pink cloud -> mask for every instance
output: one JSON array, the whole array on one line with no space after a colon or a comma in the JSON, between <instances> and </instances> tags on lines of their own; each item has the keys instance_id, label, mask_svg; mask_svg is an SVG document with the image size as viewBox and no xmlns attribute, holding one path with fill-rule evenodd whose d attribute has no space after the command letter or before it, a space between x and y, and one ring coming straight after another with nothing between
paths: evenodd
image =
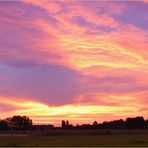
<instances>
[{"instance_id":1,"label":"pink cloud","mask_svg":"<svg viewBox=\"0 0 148 148\"><path fill-rule=\"evenodd\" d=\"M35 0L37 1L31 0L25 0L22 2L28 3L26 4L31 4L37 6L38 6L48 11L49 14L56 14L60 12L62 8L61 7L59 3L57 2L59 1L49 1Z\"/></svg>"}]
</instances>

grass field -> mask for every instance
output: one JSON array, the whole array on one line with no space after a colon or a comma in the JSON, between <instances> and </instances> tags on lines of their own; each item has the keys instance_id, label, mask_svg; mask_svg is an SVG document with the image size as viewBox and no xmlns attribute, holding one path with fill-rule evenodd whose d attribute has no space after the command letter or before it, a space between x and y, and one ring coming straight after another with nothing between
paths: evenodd
<instances>
[{"instance_id":1,"label":"grass field","mask_svg":"<svg viewBox=\"0 0 148 148\"><path fill-rule=\"evenodd\" d=\"M67 133L64 131L57 131L47 132L48 131L41 133L42 132L20 133L12 133L14 134L2 133L0 135L0 146L14 147L19 146L31 146L35 147L40 146L53 146L57 147L62 146L62 147L81 146L93 147L104 146L116 146L128 146L141 147L143 146L148 147L148 132L132 132L126 133L128 132L110 131L97 131L99 132L93 131L76 131L78 132L68 131Z\"/></svg>"}]
</instances>

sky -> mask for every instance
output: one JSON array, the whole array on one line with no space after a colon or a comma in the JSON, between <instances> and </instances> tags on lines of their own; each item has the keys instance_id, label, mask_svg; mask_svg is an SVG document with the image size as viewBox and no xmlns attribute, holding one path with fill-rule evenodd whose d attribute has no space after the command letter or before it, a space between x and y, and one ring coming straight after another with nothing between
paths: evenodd
<instances>
[{"instance_id":1,"label":"sky","mask_svg":"<svg viewBox=\"0 0 148 148\"><path fill-rule=\"evenodd\" d=\"M128 117L143 116L146 120L148 117L148 1L123 1L71 0L22 0L20 1L0 1L0 117L1 119L15 115L26 115L33 119L34 124L49 124L60 125L62 120L68 120L73 124L93 123L95 120L100 122L118 119L125 119Z\"/></svg>"}]
</instances>

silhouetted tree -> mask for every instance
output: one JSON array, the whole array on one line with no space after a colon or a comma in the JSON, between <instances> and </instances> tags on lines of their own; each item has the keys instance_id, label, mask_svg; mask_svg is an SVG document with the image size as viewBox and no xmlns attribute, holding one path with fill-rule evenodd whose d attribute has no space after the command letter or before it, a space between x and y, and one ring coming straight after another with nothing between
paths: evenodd
<instances>
[{"instance_id":1,"label":"silhouetted tree","mask_svg":"<svg viewBox=\"0 0 148 148\"><path fill-rule=\"evenodd\" d=\"M146 120L146 128L148 128L148 120Z\"/></svg>"},{"instance_id":2,"label":"silhouetted tree","mask_svg":"<svg viewBox=\"0 0 148 148\"><path fill-rule=\"evenodd\" d=\"M78 128L79 130L80 126L79 123L78 125L77 123L76 128Z\"/></svg>"},{"instance_id":3,"label":"silhouetted tree","mask_svg":"<svg viewBox=\"0 0 148 148\"><path fill-rule=\"evenodd\" d=\"M21 130L27 130L31 128L32 126L32 120L28 118L30 117L25 116L13 116L11 119L10 117L5 119L5 120L7 123L10 129Z\"/></svg>"},{"instance_id":4,"label":"silhouetted tree","mask_svg":"<svg viewBox=\"0 0 148 148\"><path fill-rule=\"evenodd\" d=\"M81 124L81 129L91 129L93 127L89 124L83 124L82 126Z\"/></svg>"},{"instance_id":5,"label":"silhouetted tree","mask_svg":"<svg viewBox=\"0 0 148 148\"><path fill-rule=\"evenodd\" d=\"M4 120L0 120L0 130L8 130L9 128L9 127L8 123Z\"/></svg>"},{"instance_id":6,"label":"silhouetted tree","mask_svg":"<svg viewBox=\"0 0 148 148\"><path fill-rule=\"evenodd\" d=\"M12 129L13 126L11 120L13 118L9 117L3 120L7 123L7 124L10 130L11 129Z\"/></svg>"},{"instance_id":7,"label":"silhouetted tree","mask_svg":"<svg viewBox=\"0 0 148 148\"><path fill-rule=\"evenodd\" d=\"M115 120L107 122L108 126L106 127L113 129L122 129L126 127L126 124L124 120L120 119L121 120Z\"/></svg>"},{"instance_id":8,"label":"silhouetted tree","mask_svg":"<svg viewBox=\"0 0 148 148\"><path fill-rule=\"evenodd\" d=\"M95 126L99 125L98 124L97 121L94 121L93 124Z\"/></svg>"},{"instance_id":9,"label":"silhouetted tree","mask_svg":"<svg viewBox=\"0 0 148 148\"><path fill-rule=\"evenodd\" d=\"M62 128L66 128L66 124L64 120L62 120Z\"/></svg>"},{"instance_id":10,"label":"silhouetted tree","mask_svg":"<svg viewBox=\"0 0 148 148\"><path fill-rule=\"evenodd\" d=\"M108 127L108 123L109 122L105 121L101 124L101 128L105 129L108 128L110 127Z\"/></svg>"},{"instance_id":11,"label":"silhouetted tree","mask_svg":"<svg viewBox=\"0 0 148 148\"><path fill-rule=\"evenodd\" d=\"M27 130L25 129L30 129L30 128L32 125L32 120L28 119L30 118L26 116L13 116L11 120L11 121L13 124L14 128L18 129Z\"/></svg>"},{"instance_id":12,"label":"silhouetted tree","mask_svg":"<svg viewBox=\"0 0 148 148\"><path fill-rule=\"evenodd\" d=\"M94 121L92 126L94 126L92 127L96 129L98 125L97 121Z\"/></svg>"},{"instance_id":13,"label":"silhouetted tree","mask_svg":"<svg viewBox=\"0 0 148 148\"><path fill-rule=\"evenodd\" d=\"M66 123L66 127L69 127L69 121L67 119Z\"/></svg>"}]
</instances>

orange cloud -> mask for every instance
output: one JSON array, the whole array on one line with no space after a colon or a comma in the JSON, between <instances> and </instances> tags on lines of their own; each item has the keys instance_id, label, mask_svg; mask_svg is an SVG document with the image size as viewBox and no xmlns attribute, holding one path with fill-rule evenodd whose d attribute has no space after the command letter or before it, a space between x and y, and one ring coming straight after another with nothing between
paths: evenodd
<instances>
[{"instance_id":1,"label":"orange cloud","mask_svg":"<svg viewBox=\"0 0 148 148\"><path fill-rule=\"evenodd\" d=\"M15 115L25 115L30 116L33 120L35 124L40 123L52 123L58 126L59 126L62 119L66 119L71 121L71 122L75 124L78 123L84 123L89 120L91 122L95 120L102 122L102 121L112 119L114 116L114 119L125 118L128 116L136 116L135 112L138 115L145 115L143 116L147 117L146 111L141 110L142 105L144 108L143 104L139 104L135 102L133 102L133 100L132 96L118 96L111 94L113 95L107 96L101 96L98 93L98 97L104 97L107 101L111 102L111 100L115 102L115 101L119 101L124 103L124 105L120 106L109 106L106 104L102 105L96 102L96 105L78 104L72 104L60 106L50 106L40 103L36 102L32 102L28 100L18 100L14 98L5 98L5 100L1 97L0 105L1 104L2 105L7 104L7 106L14 106L14 110L8 110L4 112L1 112L1 116L0 117L2 118ZM57 119L58 116L58 121Z\"/></svg>"}]
</instances>

